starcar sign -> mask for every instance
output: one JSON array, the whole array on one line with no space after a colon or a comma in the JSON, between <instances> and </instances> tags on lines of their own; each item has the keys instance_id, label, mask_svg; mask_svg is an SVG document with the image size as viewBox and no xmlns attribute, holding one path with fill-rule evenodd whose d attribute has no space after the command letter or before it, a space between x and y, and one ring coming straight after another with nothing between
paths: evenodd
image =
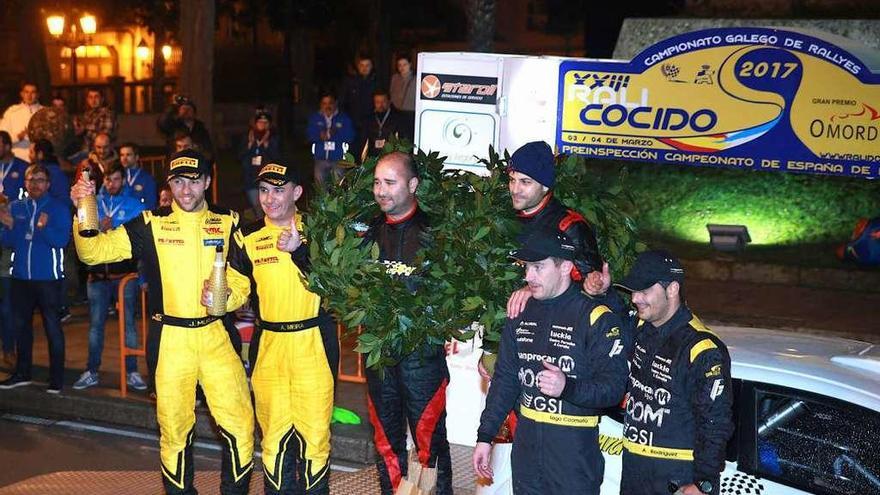
<instances>
[{"instance_id":1,"label":"starcar sign","mask_svg":"<svg viewBox=\"0 0 880 495\"><path fill-rule=\"evenodd\" d=\"M631 61L566 60L560 63L556 142L559 152L597 158L623 159L742 169L757 169L871 178L880 177L880 55L848 40L820 33L775 28L736 28L697 31L668 39L644 50Z\"/></svg>"},{"instance_id":2,"label":"starcar sign","mask_svg":"<svg viewBox=\"0 0 880 495\"><path fill-rule=\"evenodd\" d=\"M431 100L486 104L496 104L497 78L442 74L422 74L420 88L421 98Z\"/></svg>"}]
</instances>

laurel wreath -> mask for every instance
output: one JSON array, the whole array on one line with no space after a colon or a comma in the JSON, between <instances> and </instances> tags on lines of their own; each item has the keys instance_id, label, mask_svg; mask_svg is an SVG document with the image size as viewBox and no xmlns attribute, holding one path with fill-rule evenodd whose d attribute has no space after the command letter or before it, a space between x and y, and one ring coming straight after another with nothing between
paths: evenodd
<instances>
[{"instance_id":1,"label":"laurel wreath","mask_svg":"<svg viewBox=\"0 0 880 495\"><path fill-rule=\"evenodd\" d=\"M496 350L506 317L506 303L511 292L521 286L522 270L508 258L520 228L510 204L506 173L507 153L502 157L490 148L487 158L481 161L487 172L486 177L443 168L444 157L419 151L413 155L421 177L417 195L420 207L429 217L430 229L426 243L411 266L396 262L381 262L376 244L365 244L363 236L372 219L381 214L372 196L373 173L377 160L373 158L350 170L339 187L318 193L311 202L303 230L308 239L312 267L307 279L311 290L321 296L323 306L351 331L360 328L355 351L366 355L366 367L377 368L390 365L425 345L440 345L452 339L468 340L481 330L484 350ZM636 250L635 230L632 221L619 207L624 195L618 183L603 191L594 190L608 186L585 176L583 162L569 158L560 164L557 175L557 195L571 206L577 207L593 224L602 225L600 236L615 236L599 245L613 265L625 268ZM382 152L411 151L409 143L388 142ZM580 185L560 184L570 180L582 181Z\"/></svg>"}]
</instances>

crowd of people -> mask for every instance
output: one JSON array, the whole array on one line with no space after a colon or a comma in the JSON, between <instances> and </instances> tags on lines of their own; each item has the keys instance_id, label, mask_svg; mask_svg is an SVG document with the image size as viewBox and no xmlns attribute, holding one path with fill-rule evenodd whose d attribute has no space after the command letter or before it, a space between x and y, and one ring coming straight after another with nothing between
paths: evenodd
<instances>
[{"instance_id":1,"label":"crowd of people","mask_svg":"<svg viewBox=\"0 0 880 495\"><path fill-rule=\"evenodd\" d=\"M325 186L340 177L342 173L339 162L345 152L351 152L357 160L378 156L389 139L395 137L412 140L414 136L416 78L410 57L403 53L396 57L395 64L397 71L391 78L390 89L379 87L372 60L368 55L360 55L356 61L356 73L346 78L338 96L330 92L321 94L318 111L311 115L307 124L307 138L310 143L314 161L314 174L316 183L320 186Z\"/></svg>"},{"instance_id":2,"label":"crowd of people","mask_svg":"<svg viewBox=\"0 0 880 495\"><path fill-rule=\"evenodd\" d=\"M72 144L58 151L52 142L44 138L31 141L28 129L31 116L41 109L37 86L25 82L20 91L21 102L7 109L0 123L0 172L2 179L0 218L2 241L0 268L3 289L0 296L3 360L9 366L14 366L14 373L0 384L3 389L31 383L33 334L32 323L34 310L39 309L49 345L50 367L49 393L59 393L63 387L65 343L62 323L70 317L65 273L78 272L77 298L90 303L89 357L87 368L73 386L78 389L96 385L103 347L104 328L108 314L115 306L113 302L120 279L128 273L137 272L137 261L130 259L120 263L89 267L79 261L70 245L73 204L70 198L70 181L86 176L101 189L97 199L101 230L110 230L133 218L143 210L155 208L157 203L157 185L155 179L140 166L138 145L131 143L114 144L117 121L115 113L105 104L102 93L96 89L88 89L85 94L86 110L73 118L74 138ZM131 284L125 295L127 341L133 347L137 342L133 318L138 286ZM147 388L133 358L128 361L128 384L139 391ZM63 109L63 99L55 98L52 106ZM75 264L65 263L65 259L76 260Z\"/></svg>"},{"instance_id":3,"label":"crowd of people","mask_svg":"<svg viewBox=\"0 0 880 495\"><path fill-rule=\"evenodd\" d=\"M88 365L72 388L82 389L98 385L107 311L123 274L138 272L148 292L147 384L133 360L125 362L129 386L139 390L154 386L160 435L161 471L166 494L194 494L193 441L197 384L202 389L222 439L221 494L247 493L253 465L255 420L260 427L265 493L329 493L330 424L339 350L334 321L305 283L310 267L309 252L300 234L303 218L296 206L304 188L293 164L281 158L269 111L259 108L239 152L247 195L258 219L242 226L238 213L206 201L215 149L192 101L180 96L157 123L170 149L163 190L139 163L139 146L129 142L114 147L115 116L107 110L100 92L87 93L88 108L75 125L82 145L58 155L49 141L28 142L26 115L39 110L36 86L25 84L21 103L9 109L0 123L0 203L0 240L10 276L2 278L3 351L15 371L0 383L0 390L32 384L33 310L40 310L51 353L48 393L60 393L64 385L64 258L76 257L86 275L90 317ZM513 258L524 266L526 285L510 295L497 363L478 432L472 465L479 476L491 478L491 446L503 424L515 418L512 471L515 494L599 493L605 467L598 443L598 423L609 408L624 407L623 494L668 494L670 487L685 495L718 494L726 442L732 433L729 355L723 343L686 307L684 267L669 252L643 252L624 281L613 285L608 265L600 256L593 226L554 197L555 158L546 142L531 142L512 154L508 169L511 203L524 227ZM345 150L359 151L361 157L378 156L372 192L380 213L370 224L363 242L377 244L381 260L411 265L429 237L430 219L418 206L419 172L411 154L381 151L390 136L411 137L415 94L411 61L399 56L391 94L376 87L371 61L364 57L338 97L326 93L308 124L316 182L322 186L340 176L339 162ZM367 373L368 404L382 492L392 495L408 473L407 428L411 429L419 463L437 470L435 494L452 494L452 466L446 432L445 390L450 380L443 345L426 344L393 364ZM251 345L253 401L241 355L240 340L229 316L248 301L258 321ZM98 203L100 234L85 236L73 207L94 194ZM136 347L133 317L138 285L124 293L126 343ZM225 295L210 291L209 276L216 266L224 269L228 286ZM226 317L208 314L217 297L226 297ZM633 313L612 286L632 295ZM70 186L62 161L74 179Z\"/></svg>"}]
</instances>

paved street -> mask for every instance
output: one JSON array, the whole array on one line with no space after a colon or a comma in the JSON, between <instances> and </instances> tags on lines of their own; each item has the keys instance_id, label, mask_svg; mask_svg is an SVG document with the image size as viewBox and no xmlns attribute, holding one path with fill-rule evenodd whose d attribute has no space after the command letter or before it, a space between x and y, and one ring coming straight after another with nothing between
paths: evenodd
<instances>
[{"instance_id":1,"label":"paved street","mask_svg":"<svg viewBox=\"0 0 880 495\"><path fill-rule=\"evenodd\" d=\"M136 429L74 421L54 421L35 417L4 414L0 419L0 466L0 495L112 495L154 495L162 491L158 457L158 441L154 433ZM367 495L379 493L373 466L333 463L331 467L331 493ZM219 445L213 442L197 441L195 445L196 487L203 494L218 494L220 461ZM472 494L473 474L469 468L470 448L454 447L453 452L456 474L456 493L467 495ZM250 493L262 493L262 476L258 455Z\"/></svg>"}]
</instances>

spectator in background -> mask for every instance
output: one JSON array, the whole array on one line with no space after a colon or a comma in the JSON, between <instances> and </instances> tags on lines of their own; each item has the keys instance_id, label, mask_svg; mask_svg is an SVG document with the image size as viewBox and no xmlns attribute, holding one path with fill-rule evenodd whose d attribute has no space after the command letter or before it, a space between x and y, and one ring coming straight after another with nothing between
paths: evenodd
<instances>
[{"instance_id":1,"label":"spectator in background","mask_svg":"<svg viewBox=\"0 0 880 495\"><path fill-rule=\"evenodd\" d=\"M95 136L92 148L85 159L78 163L73 181L77 181L85 167L90 169L91 177L100 185L103 181L103 176L105 172L115 165L119 157L111 142L110 136L104 133L100 133Z\"/></svg>"},{"instance_id":2,"label":"spectator in background","mask_svg":"<svg viewBox=\"0 0 880 495\"><path fill-rule=\"evenodd\" d=\"M4 195L10 201L24 198L24 178L28 163L13 154L12 142L11 137L7 131L0 131L0 194Z\"/></svg>"},{"instance_id":3,"label":"spectator in background","mask_svg":"<svg viewBox=\"0 0 880 495\"><path fill-rule=\"evenodd\" d=\"M141 202L146 210L152 210L156 208L157 204L157 186L155 180L149 171L145 170L140 166L139 159L139 149L137 145L130 142L126 142L119 146L119 161L124 169L124 176L123 193L136 198Z\"/></svg>"},{"instance_id":4,"label":"spectator in background","mask_svg":"<svg viewBox=\"0 0 880 495\"><path fill-rule=\"evenodd\" d=\"M309 119L307 129L307 136L312 146L314 162L314 176L316 184L321 187L326 187L331 181L336 181L341 177L342 173L338 163L351 145L355 138L355 128L349 116L338 110L335 97L330 94L323 94L320 101L319 111L314 113Z\"/></svg>"},{"instance_id":5,"label":"spectator in background","mask_svg":"<svg viewBox=\"0 0 880 495\"><path fill-rule=\"evenodd\" d=\"M82 115L74 119L74 129L77 136L82 139L82 150L90 150L94 148L93 144L99 134L104 134L108 136L110 142L115 140L117 125L117 120L115 112L106 104L103 95L98 89L92 88L88 88L86 92L86 102L87 108Z\"/></svg>"},{"instance_id":6,"label":"spectator in background","mask_svg":"<svg viewBox=\"0 0 880 495\"><path fill-rule=\"evenodd\" d=\"M105 324L108 315L107 310L112 295L117 293L120 281L127 274L137 272L137 260L129 259L117 262L88 266L88 297L90 305L90 318L89 341L87 368L73 385L75 391L98 385L99 381L98 372L104 347ZM104 188L97 196L100 229L103 233L112 228L115 228L136 217L144 210L144 205L136 197L123 194L124 178L124 169L116 163L104 176ZM127 347L138 348L138 342L134 316L139 284L135 282L125 284L123 300L125 311L125 339ZM137 370L136 356L127 356L125 364L127 376L127 385L137 390L146 390L147 386Z\"/></svg>"},{"instance_id":7,"label":"spectator in background","mask_svg":"<svg viewBox=\"0 0 880 495\"><path fill-rule=\"evenodd\" d=\"M2 344L2 365L10 369L15 366L15 351L17 336L13 322L11 298L11 278L10 274L12 259L12 249L0 247L0 344ZM8 208L4 204L1 208Z\"/></svg>"},{"instance_id":8,"label":"spectator in background","mask_svg":"<svg viewBox=\"0 0 880 495\"><path fill-rule=\"evenodd\" d=\"M170 156L177 152L189 149L193 149L198 150L198 146L193 141L191 134L186 129L180 129L174 133L173 140L173 147L168 149L168 155Z\"/></svg>"},{"instance_id":9,"label":"spectator in background","mask_svg":"<svg viewBox=\"0 0 880 495\"><path fill-rule=\"evenodd\" d=\"M29 155L30 163L38 163L44 166L48 171L50 180L49 195L65 204L70 210L73 206L69 198L70 184L66 174L62 171L52 143L46 139L41 139L36 142L31 144Z\"/></svg>"},{"instance_id":10,"label":"spectator in background","mask_svg":"<svg viewBox=\"0 0 880 495\"><path fill-rule=\"evenodd\" d=\"M68 162L77 163L87 156L87 151L82 148L81 141L73 139L66 144L64 149L60 151L59 158L63 158L66 162L62 164L65 171L70 169ZM56 110L68 114L69 112L67 107L65 98L57 93L51 98L51 107Z\"/></svg>"},{"instance_id":11,"label":"spectator in background","mask_svg":"<svg viewBox=\"0 0 880 495\"><path fill-rule=\"evenodd\" d=\"M390 84L390 96L392 105L400 114L401 131L401 136L411 140L414 138L414 128L416 95L415 93L417 84L410 57L405 54L399 54L396 60L396 66L397 72L392 76Z\"/></svg>"},{"instance_id":12,"label":"spectator in background","mask_svg":"<svg viewBox=\"0 0 880 495\"><path fill-rule=\"evenodd\" d=\"M373 107L372 96L377 87L377 82L373 67L373 61L368 55L362 54L356 58L356 73L348 77L345 81L339 99L339 108L351 118L356 128L356 140L363 140L363 122L371 115Z\"/></svg>"},{"instance_id":13,"label":"spectator in background","mask_svg":"<svg viewBox=\"0 0 880 495\"><path fill-rule=\"evenodd\" d=\"M4 208L11 201L19 200L24 198L24 181L27 162L15 157L12 151L12 143L10 135L5 131L0 131L0 208ZM11 285L10 272L12 250L7 248L0 251L0 339L2 343L3 363L10 368L15 362L15 333L12 320L11 305Z\"/></svg>"},{"instance_id":14,"label":"spectator in background","mask_svg":"<svg viewBox=\"0 0 880 495\"><path fill-rule=\"evenodd\" d=\"M17 339L17 356L15 372L0 383L0 389L8 389L31 384L33 336L33 311L39 307L48 342L50 362L50 377L47 393L60 394L63 384L65 346L60 315L62 284L64 276L62 251L71 238L72 217L68 205L49 195L51 174L43 164L30 165L26 172L25 185L28 195L26 199L15 201L0 211L0 244L13 249L13 260L11 289L13 317Z\"/></svg>"},{"instance_id":15,"label":"spectator in background","mask_svg":"<svg viewBox=\"0 0 880 495\"><path fill-rule=\"evenodd\" d=\"M15 156L24 161L30 161L29 150L31 144L27 132L27 127L32 115L44 107L38 101L39 95L36 84L29 82L24 82L20 91L21 103L9 106L0 121L0 130L6 131L11 137Z\"/></svg>"},{"instance_id":16,"label":"spectator in background","mask_svg":"<svg viewBox=\"0 0 880 495\"><path fill-rule=\"evenodd\" d=\"M57 94L52 97L51 102L51 106L56 109L62 111L67 112L66 101L61 95Z\"/></svg>"},{"instance_id":17,"label":"spectator in background","mask_svg":"<svg viewBox=\"0 0 880 495\"><path fill-rule=\"evenodd\" d=\"M374 112L363 122L364 136L362 143L358 148L361 152L362 159L378 156L389 138L394 137L399 137L401 125L399 121L400 116L391 106L388 93L381 89L375 91L373 98Z\"/></svg>"},{"instance_id":18,"label":"spectator in background","mask_svg":"<svg viewBox=\"0 0 880 495\"><path fill-rule=\"evenodd\" d=\"M61 168L52 143L45 139L40 139L31 145L29 156L32 163L42 164L48 172L49 182L48 195L64 204L69 215L72 211L74 206L69 197L70 187L68 178ZM62 322L67 321L70 317L67 294L63 282L58 284L59 296L59 315Z\"/></svg>"},{"instance_id":19,"label":"spectator in background","mask_svg":"<svg viewBox=\"0 0 880 495\"><path fill-rule=\"evenodd\" d=\"M186 131L196 149L210 162L214 161L214 151L210 134L204 123L196 118L196 106L187 96L175 95L172 103L159 119L157 124L160 131L166 139L166 149L172 150L177 139L179 131Z\"/></svg>"},{"instance_id":20,"label":"spectator in background","mask_svg":"<svg viewBox=\"0 0 880 495\"><path fill-rule=\"evenodd\" d=\"M263 107L258 107L247 134L242 140L238 153L242 169L242 175L244 190L250 204L258 219L264 215L260 206L255 180L259 170L266 160L277 158L280 154L279 136L271 130L271 116Z\"/></svg>"},{"instance_id":21,"label":"spectator in background","mask_svg":"<svg viewBox=\"0 0 880 495\"><path fill-rule=\"evenodd\" d=\"M159 196L159 207L162 208L171 207L173 200L173 196L170 187L167 183L164 183L160 189Z\"/></svg>"}]
</instances>

